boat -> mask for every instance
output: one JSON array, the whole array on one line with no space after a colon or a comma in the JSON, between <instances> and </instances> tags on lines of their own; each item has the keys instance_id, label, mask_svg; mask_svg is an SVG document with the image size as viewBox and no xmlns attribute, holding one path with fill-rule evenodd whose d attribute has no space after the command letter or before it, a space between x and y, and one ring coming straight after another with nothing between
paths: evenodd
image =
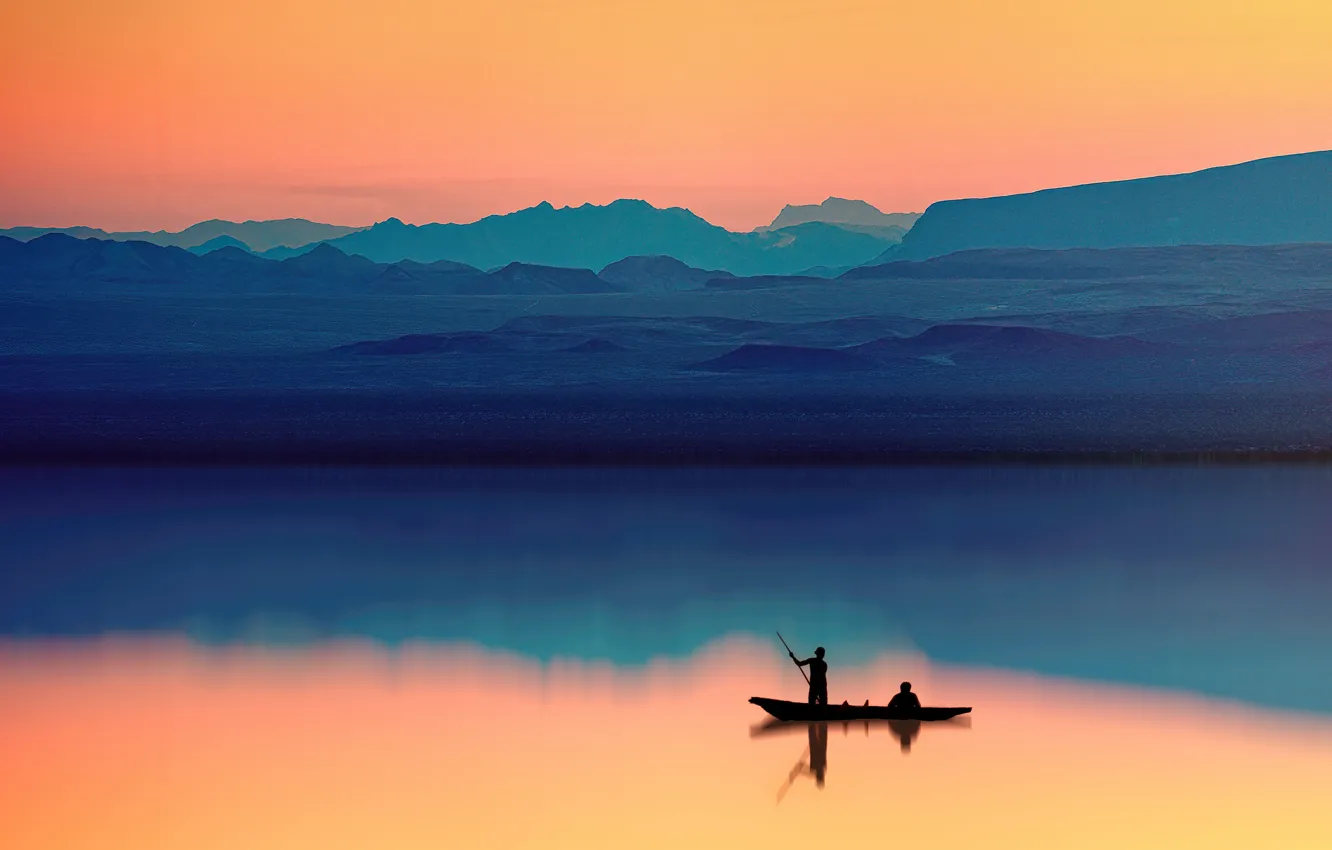
<instances>
[{"instance_id":1,"label":"boat","mask_svg":"<svg viewBox=\"0 0 1332 850\"><path fill-rule=\"evenodd\" d=\"M971 707L923 707L907 711L890 709L885 705L850 705L845 702L839 705L824 705L789 701L760 697L750 697L749 702L758 706L780 721L843 721L868 719L929 721L946 720L971 712Z\"/></svg>"}]
</instances>

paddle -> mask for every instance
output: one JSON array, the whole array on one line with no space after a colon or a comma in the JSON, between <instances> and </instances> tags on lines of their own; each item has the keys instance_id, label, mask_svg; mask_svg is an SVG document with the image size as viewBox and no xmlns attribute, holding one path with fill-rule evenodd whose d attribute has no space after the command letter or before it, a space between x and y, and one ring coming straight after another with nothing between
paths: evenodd
<instances>
[{"instance_id":1,"label":"paddle","mask_svg":"<svg viewBox=\"0 0 1332 850\"><path fill-rule=\"evenodd\" d=\"M795 778L805 769L807 764L806 758L809 754L809 747L807 746L796 766L789 772L787 780L779 790L777 796L777 804L779 805L793 783Z\"/></svg>"},{"instance_id":2,"label":"paddle","mask_svg":"<svg viewBox=\"0 0 1332 850\"><path fill-rule=\"evenodd\" d=\"M807 683L807 685L810 684L809 678L802 667L794 660L794 654L778 630L777 634L784 646L788 651L788 655L792 657L793 663L796 663L797 668L801 672Z\"/></svg>"}]
</instances>

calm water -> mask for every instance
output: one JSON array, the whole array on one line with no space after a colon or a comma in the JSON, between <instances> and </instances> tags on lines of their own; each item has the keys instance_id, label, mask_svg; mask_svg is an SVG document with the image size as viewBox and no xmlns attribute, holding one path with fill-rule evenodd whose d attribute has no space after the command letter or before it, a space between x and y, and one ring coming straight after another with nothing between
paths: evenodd
<instances>
[{"instance_id":1,"label":"calm water","mask_svg":"<svg viewBox=\"0 0 1332 850\"><path fill-rule=\"evenodd\" d=\"M0 485L0 847L17 848L787 847L900 840L933 847L1332 847L1326 792L1332 785L1332 569L1332 470L1314 469L907 469L887 471L5 471ZM748 696L802 697L804 684L775 639L778 628L799 652L828 647L831 699L883 703L907 677L927 704L974 706L967 721L908 728L861 724L770 728Z\"/></svg>"}]
</instances>

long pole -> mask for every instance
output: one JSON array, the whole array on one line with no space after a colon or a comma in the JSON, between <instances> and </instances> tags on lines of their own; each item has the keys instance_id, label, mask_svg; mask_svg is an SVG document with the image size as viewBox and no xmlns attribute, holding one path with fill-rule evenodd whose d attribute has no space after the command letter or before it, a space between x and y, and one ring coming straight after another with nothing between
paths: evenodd
<instances>
[{"instance_id":1,"label":"long pole","mask_svg":"<svg viewBox=\"0 0 1332 850\"><path fill-rule=\"evenodd\" d=\"M788 655L792 656L794 664L794 654L789 647L778 631L777 634L784 646L788 651ZM797 663L797 669L801 672L807 683L807 685L810 684L809 678L802 667Z\"/></svg>"}]
</instances>

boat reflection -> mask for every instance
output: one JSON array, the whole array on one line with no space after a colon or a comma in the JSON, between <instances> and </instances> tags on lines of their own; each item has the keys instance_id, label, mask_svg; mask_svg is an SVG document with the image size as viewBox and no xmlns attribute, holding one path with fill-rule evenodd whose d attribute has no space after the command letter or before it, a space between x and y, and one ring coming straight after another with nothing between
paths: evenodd
<instances>
[{"instance_id":1,"label":"boat reflection","mask_svg":"<svg viewBox=\"0 0 1332 850\"><path fill-rule=\"evenodd\" d=\"M853 728L868 736L872 730L877 732L890 731L899 738L904 752L908 752L912 743L918 738L923 724L917 720L898 720L867 719L840 723L844 736L849 735ZM811 721L783 721L773 718L750 727L750 737L755 738L797 734L809 726L821 725ZM939 729L970 730L972 721L970 715L961 715L952 719L931 721L929 725Z\"/></svg>"},{"instance_id":2,"label":"boat reflection","mask_svg":"<svg viewBox=\"0 0 1332 850\"><path fill-rule=\"evenodd\" d=\"M809 742L797 762L776 795L779 804L795 781L802 777L812 777L820 790L824 787L827 769L827 753L830 724L825 721L782 721L774 718L750 727L750 738L759 738L806 733ZM886 730L897 737L902 755L908 755L921 732L922 722L918 720L867 720L840 723L844 737L849 736L853 727L869 736L872 731L881 732ZM936 728L970 730L971 716L962 715L948 720L932 721L931 725Z\"/></svg>"}]
</instances>

